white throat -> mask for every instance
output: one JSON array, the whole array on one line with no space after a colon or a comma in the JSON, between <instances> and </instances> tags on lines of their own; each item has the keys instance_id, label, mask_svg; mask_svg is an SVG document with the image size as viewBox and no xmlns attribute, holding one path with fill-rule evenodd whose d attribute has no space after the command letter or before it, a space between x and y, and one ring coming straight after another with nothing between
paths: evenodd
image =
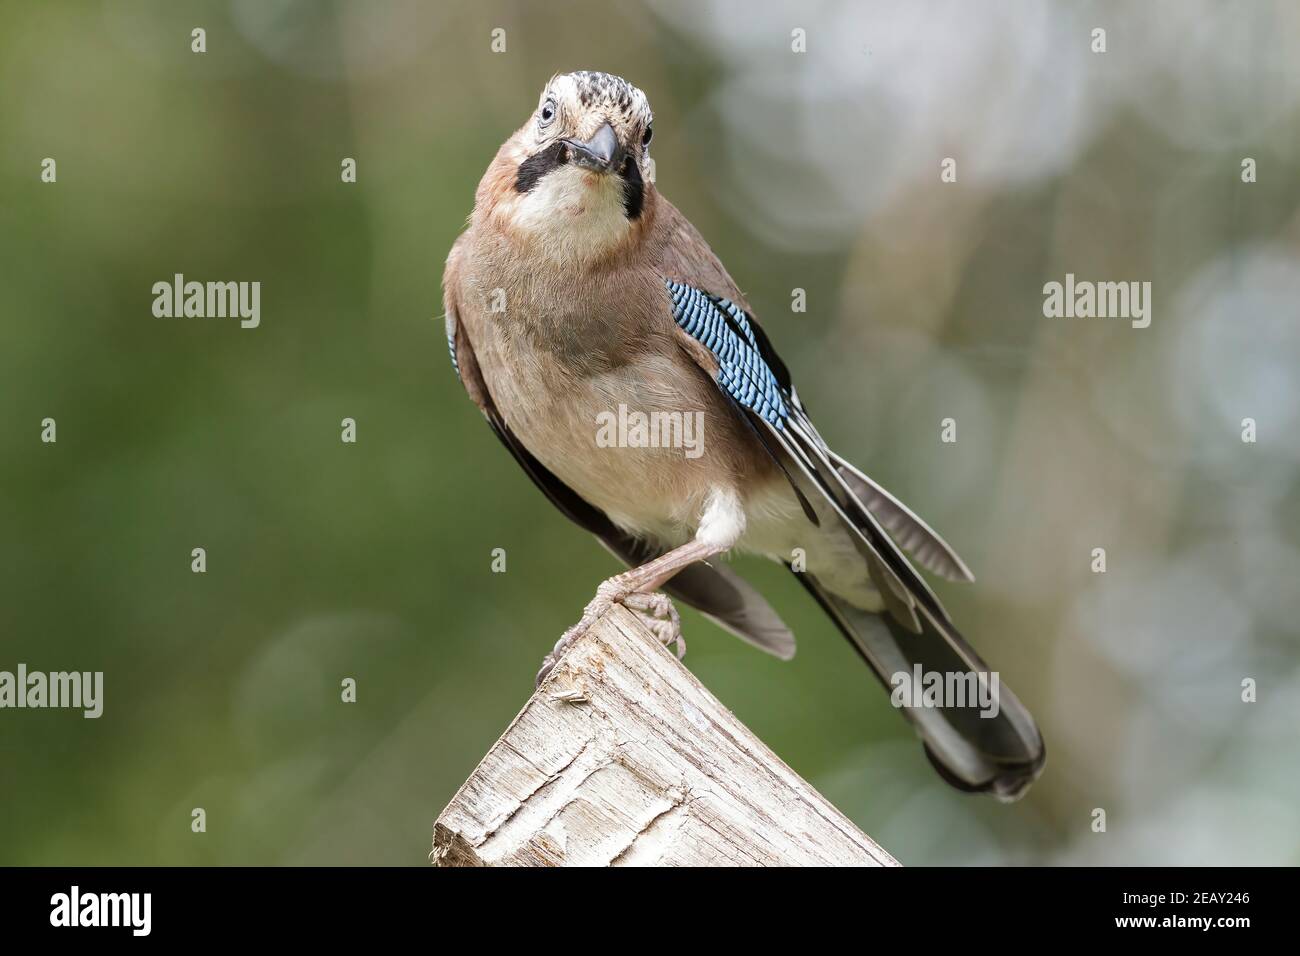
<instances>
[{"instance_id":1,"label":"white throat","mask_svg":"<svg viewBox=\"0 0 1300 956\"><path fill-rule=\"evenodd\" d=\"M530 191L518 197L512 217L513 227L536 241L542 253L552 259L573 261L596 258L624 242L632 227L624 212L622 182L617 177L597 174L573 165L566 165L551 171Z\"/></svg>"}]
</instances>

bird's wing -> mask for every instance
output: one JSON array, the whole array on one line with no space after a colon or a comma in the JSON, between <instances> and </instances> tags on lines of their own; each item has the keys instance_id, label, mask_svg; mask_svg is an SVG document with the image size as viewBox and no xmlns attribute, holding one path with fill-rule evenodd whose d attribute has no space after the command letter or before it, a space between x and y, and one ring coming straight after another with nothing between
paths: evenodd
<instances>
[{"instance_id":1,"label":"bird's wing","mask_svg":"<svg viewBox=\"0 0 1300 956\"><path fill-rule=\"evenodd\" d=\"M739 336L736 355L759 380L763 375L758 366L763 366L774 382L774 389L805 430L827 460L825 469L835 473L837 486L843 484L877 523L882 526L928 571L952 580L974 580L968 568L946 541L890 493L830 449L813 428L806 409L795 389L788 369L755 319L742 293L695 227L671 204L659 196L661 227L667 236L660 266L663 277L679 285L690 287L715 300L726 300L738 315L723 309L722 323ZM696 344L695 356L716 379L719 373L710 367L718 362L717 355L703 355ZM734 379L739 372L729 369L726 373ZM768 397L770 408L778 408ZM750 384L758 385L751 375Z\"/></svg>"},{"instance_id":2,"label":"bird's wing","mask_svg":"<svg viewBox=\"0 0 1300 956\"><path fill-rule=\"evenodd\" d=\"M892 687L899 673L911 674L913 666L946 674L970 673L989 686L989 669L952 622L935 596L882 526L890 527L925 563L969 576L969 572L947 545L907 509L829 449L812 424L785 367L752 316L734 300L683 281L680 264L665 280L680 344L746 418L774 457L783 458L831 508L852 536L872 581L885 601L887 616L869 613L825 588L813 575L796 574L887 688ZM928 757L948 782L964 790L989 792L1004 800L1017 799L1044 769L1044 742L1030 713L1005 685L1000 685L1000 708L990 716L966 706L906 707L903 711L924 741ZM714 273L722 267L710 265L703 272Z\"/></svg>"},{"instance_id":3,"label":"bird's wing","mask_svg":"<svg viewBox=\"0 0 1300 956\"><path fill-rule=\"evenodd\" d=\"M590 504L551 472L520 441L497 410L477 360L467 329L458 319L457 286L458 250L453 248L444 278L444 295L446 334L452 366L471 399L480 409L493 431L536 485L567 518L597 537L610 552L633 568L660 555L663 551L619 529L603 511ZM754 588L725 566L696 563L682 570L663 587L665 591L692 606L730 632L782 659L791 659L796 648L793 634L771 607Z\"/></svg>"},{"instance_id":4,"label":"bird's wing","mask_svg":"<svg viewBox=\"0 0 1300 956\"><path fill-rule=\"evenodd\" d=\"M848 483L867 508L902 546L925 569L948 580L974 582L974 575L951 546L923 520L883 487L833 451L828 449L830 458Z\"/></svg>"},{"instance_id":5,"label":"bird's wing","mask_svg":"<svg viewBox=\"0 0 1300 956\"><path fill-rule=\"evenodd\" d=\"M865 559L869 575L893 616L913 631L921 631L916 609L920 605L942 620L948 618L933 593L854 492L829 457L829 451L798 402L787 372L757 327L739 306L727 299L666 278L673 317L683 349L714 378L719 388L754 426L754 433L778 462L788 462L838 515Z\"/></svg>"}]
</instances>

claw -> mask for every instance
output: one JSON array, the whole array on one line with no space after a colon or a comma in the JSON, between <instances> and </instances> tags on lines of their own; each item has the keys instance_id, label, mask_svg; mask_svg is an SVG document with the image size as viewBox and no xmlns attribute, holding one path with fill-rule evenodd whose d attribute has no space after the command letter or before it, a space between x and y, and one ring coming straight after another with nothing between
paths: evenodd
<instances>
[{"instance_id":1,"label":"claw","mask_svg":"<svg viewBox=\"0 0 1300 956\"><path fill-rule=\"evenodd\" d=\"M678 661L686 656L686 638L681 636L681 616L669 597L661 591L648 592L630 591L620 576L601 581L595 595L582 611L582 618L560 637L548 655L542 658L542 667L537 672L536 687L540 687L571 645L580 637L612 606L621 604L638 617L667 649L675 645Z\"/></svg>"},{"instance_id":2,"label":"claw","mask_svg":"<svg viewBox=\"0 0 1300 956\"><path fill-rule=\"evenodd\" d=\"M567 630L555 644L551 652L544 657L542 664L535 678L535 687L539 687L550 673L571 644L584 634L591 624L584 613L583 619L577 624Z\"/></svg>"},{"instance_id":3,"label":"claw","mask_svg":"<svg viewBox=\"0 0 1300 956\"><path fill-rule=\"evenodd\" d=\"M592 601L587 605L579 622L565 632L544 659L535 679L535 686L540 686L570 646L578 639L615 603L621 604L637 615L667 648L675 647L678 660L684 659L686 647L681 631L680 615L669 597L661 592L631 592L620 577L616 576L600 583Z\"/></svg>"},{"instance_id":4,"label":"claw","mask_svg":"<svg viewBox=\"0 0 1300 956\"><path fill-rule=\"evenodd\" d=\"M681 630L680 615L667 595L660 592L634 592L625 596L621 602L625 607L635 612L668 649L676 646L676 653L679 660L684 659L686 647Z\"/></svg>"}]
</instances>

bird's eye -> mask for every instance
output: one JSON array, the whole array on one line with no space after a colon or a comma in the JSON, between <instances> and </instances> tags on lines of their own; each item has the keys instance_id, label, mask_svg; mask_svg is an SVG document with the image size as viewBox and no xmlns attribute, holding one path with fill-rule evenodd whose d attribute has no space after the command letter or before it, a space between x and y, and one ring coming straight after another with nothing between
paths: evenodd
<instances>
[{"instance_id":1,"label":"bird's eye","mask_svg":"<svg viewBox=\"0 0 1300 956\"><path fill-rule=\"evenodd\" d=\"M554 120L556 113L556 107L554 101L548 100L544 104L539 115L539 121L541 126L547 126Z\"/></svg>"},{"instance_id":2,"label":"bird's eye","mask_svg":"<svg viewBox=\"0 0 1300 956\"><path fill-rule=\"evenodd\" d=\"M648 147L653 139L653 126L648 124L643 133L641 142L643 147Z\"/></svg>"}]
</instances>

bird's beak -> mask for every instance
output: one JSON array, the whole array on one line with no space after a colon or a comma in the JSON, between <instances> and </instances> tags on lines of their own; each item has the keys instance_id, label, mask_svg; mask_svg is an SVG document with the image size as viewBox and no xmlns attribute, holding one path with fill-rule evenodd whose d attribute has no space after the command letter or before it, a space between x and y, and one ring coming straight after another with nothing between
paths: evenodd
<instances>
[{"instance_id":1,"label":"bird's beak","mask_svg":"<svg viewBox=\"0 0 1300 956\"><path fill-rule=\"evenodd\" d=\"M585 142L574 140L562 140L569 148L570 161L577 165L600 172L609 172L617 168L622 153L615 131L607 121L599 128L591 139Z\"/></svg>"}]
</instances>

